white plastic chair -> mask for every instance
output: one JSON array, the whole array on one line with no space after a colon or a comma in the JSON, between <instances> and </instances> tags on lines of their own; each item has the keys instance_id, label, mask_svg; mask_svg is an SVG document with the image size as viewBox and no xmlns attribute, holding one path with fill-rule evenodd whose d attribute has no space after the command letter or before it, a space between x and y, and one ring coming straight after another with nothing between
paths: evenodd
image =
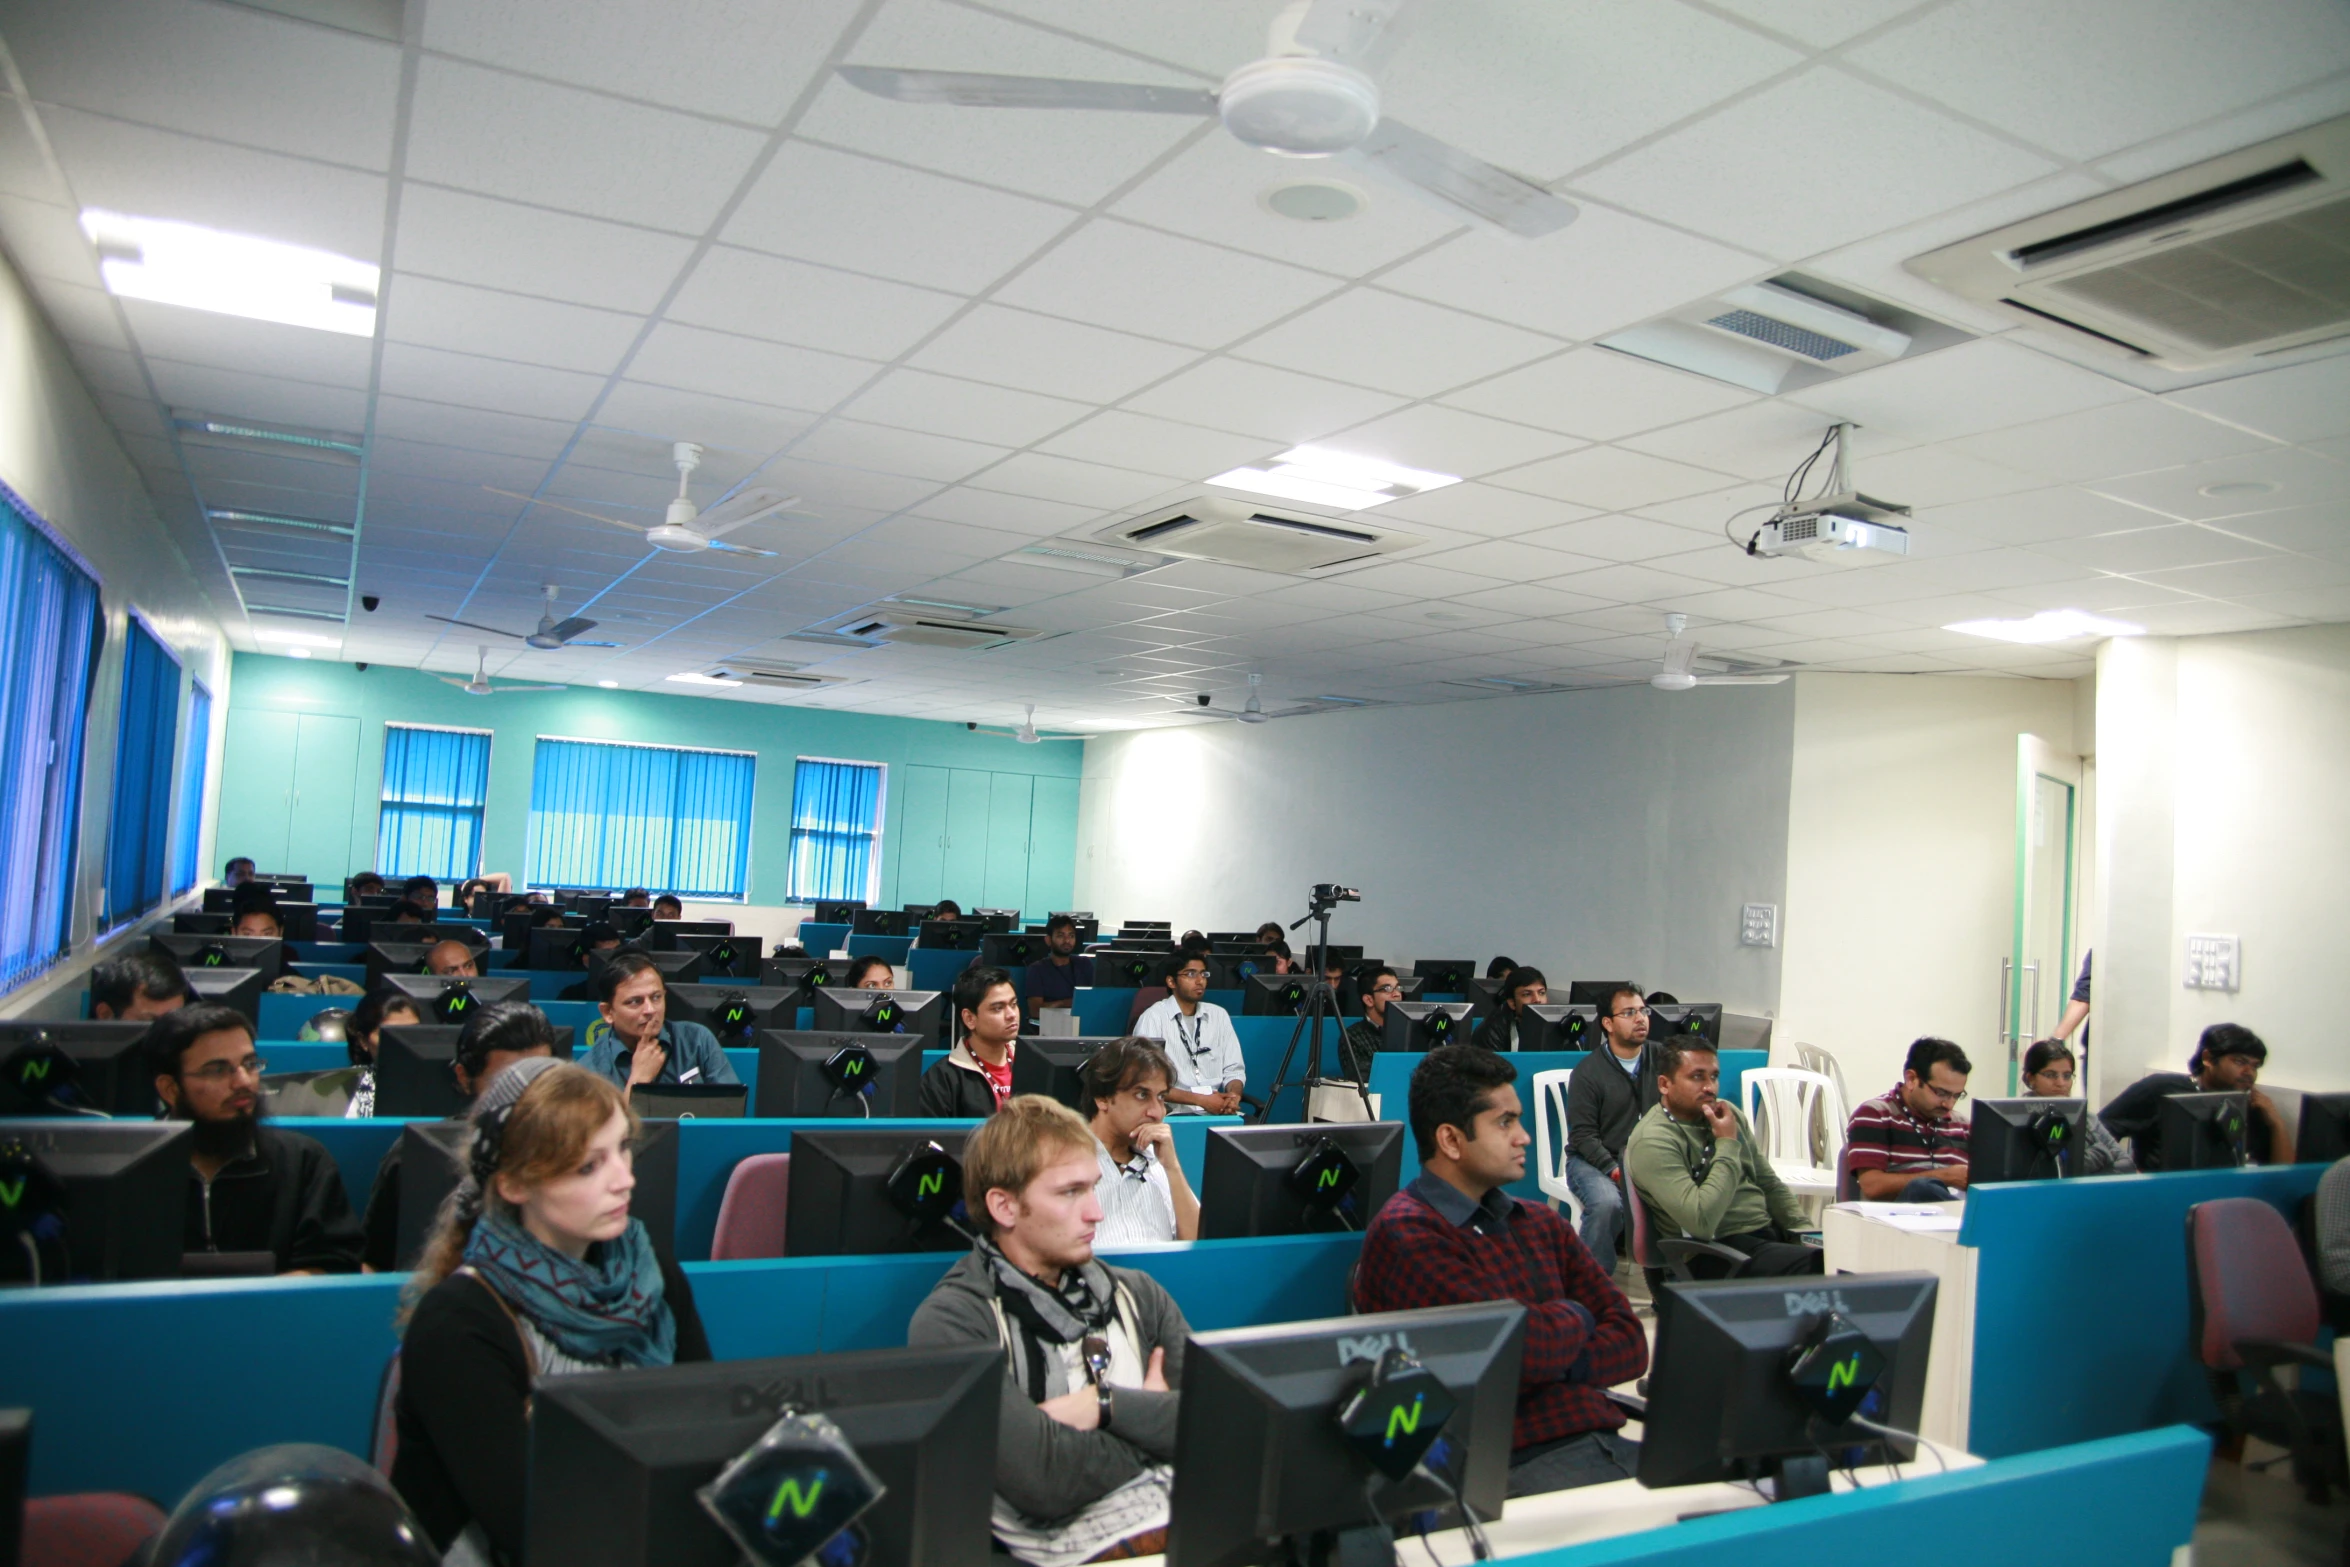
<instances>
[{"instance_id":1,"label":"white plastic chair","mask_svg":"<svg viewBox=\"0 0 2350 1567\"><path fill-rule=\"evenodd\" d=\"M1826 1202L1835 1198L1838 1165L1844 1142L1846 1113L1836 1081L1824 1073L1800 1069L1768 1068L1746 1071L1741 1084L1743 1110L1763 1152L1784 1185L1798 1198Z\"/></svg>"},{"instance_id":2,"label":"white plastic chair","mask_svg":"<svg viewBox=\"0 0 2350 1567\"><path fill-rule=\"evenodd\" d=\"M1571 1069L1535 1072L1530 1083L1536 1110L1537 1186L1556 1207L1563 1207L1569 1224L1579 1229L1583 1211L1567 1180L1566 1102Z\"/></svg>"},{"instance_id":3,"label":"white plastic chair","mask_svg":"<svg viewBox=\"0 0 2350 1567\"><path fill-rule=\"evenodd\" d=\"M1834 1084L1839 1100L1848 1105L1851 1097L1839 1064L1833 1054L1822 1047L1796 1041L1793 1046L1795 1067L1827 1076Z\"/></svg>"}]
</instances>

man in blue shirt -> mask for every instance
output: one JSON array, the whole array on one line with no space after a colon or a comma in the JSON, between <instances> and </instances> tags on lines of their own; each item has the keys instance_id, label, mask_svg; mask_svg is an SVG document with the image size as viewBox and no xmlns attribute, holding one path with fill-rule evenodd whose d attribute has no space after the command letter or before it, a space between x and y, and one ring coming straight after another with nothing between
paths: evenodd
<instances>
[{"instance_id":1,"label":"man in blue shirt","mask_svg":"<svg viewBox=\"0 0 2350 1567\"><path fill-rule=\"evenodd\" d=\"M1092 958L1075 956L1078 940L1076 921L1066 913L1052 916L1045 931L1048 956L1027 966L1024 977L1025 1002L1031 1019L1038 1017L1044 1008L1067 1009L1073 1005L1074 989L1094 984Z\"/></svg>"},{"instance_id":2,"label":"man in blue shirt","mask_svg":"<svg viewBox=\"0 0 2350 1567\"><path fill-rule=\"evenodd\" d=\"M713 1032L698 1023L666 1020L666 986L658 966L643 952L619 951L606 960L597 975L601 1014L610 1032L582 1057L579 1063L629 1092L638 1084L734 1084L740 1081Z\"/></svg>"}]
</instances>

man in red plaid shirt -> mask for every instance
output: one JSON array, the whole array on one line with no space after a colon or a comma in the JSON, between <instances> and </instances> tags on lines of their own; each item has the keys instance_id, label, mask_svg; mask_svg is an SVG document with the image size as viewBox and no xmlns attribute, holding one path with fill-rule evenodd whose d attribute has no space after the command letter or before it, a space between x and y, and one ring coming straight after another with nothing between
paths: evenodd
<instances>
[{"instance_id":1,"label":"man in red plaid shirt","mask_svg":"<svg viewBox=\"0 0 2350 1567\"><path fill-rule=\"evenodd\" d=\"M1645 1335L1626 1297L1565 1221L1547 1206L1516 1200L1504 1188L1523 1176L1528 1142L1509 1056L1464 1043L1428 1051L1412 1078L1408 1113L1424 1170L1377 1213L1366 1235L1355 1284L1356 1306L1365 1313L1514 1298L1528 1308L1525 1350L1514 1422L1509 1495L1520 1496L1633 1477L1638 1445L1617 1435L1626 1419L1604 1390L1639 1377L1648 1365Z\"/></svg>"}]
</instances>

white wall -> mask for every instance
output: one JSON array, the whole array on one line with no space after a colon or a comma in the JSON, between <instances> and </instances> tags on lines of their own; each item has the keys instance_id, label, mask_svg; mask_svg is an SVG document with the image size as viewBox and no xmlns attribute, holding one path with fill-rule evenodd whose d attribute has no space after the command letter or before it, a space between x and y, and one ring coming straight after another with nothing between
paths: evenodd
<instances>
[{"instance_id":1,"label":"white wall","mask_svg":"<svg viewBox=\"0 0 2350 1567\"><path fill-rule=\"evenodd\" d=\"M1363 888L1364 901L1339 908L1331 938L1390 959L1512 956L1564 979L1622 977L1749 1012L1779 1005L1778 953L1737 945L1741 904L1783 901L1793 684L1664 694L1642 687L1286 718L1254 726L1220 723L1099 738L1087 743L1078 837L1077 902L1105 919L1162 918L1181 928L1242 929L1303 914L1310 884L1334 880Z\"/></svg>"},{"instance_id":2,"label":"white wall","mask_svg":"<svg viewBox=\"0 0 2350 1567\"><path fill-rule=\"evenodd\" d=\"M217 611L161 520L142 482L15 270L0 260L0 477L80 552L101 577L106 640L90 702L71 958L63 966L6 998L0 1009L18 1012L80 988L80 976L94 956L93 926L103 874L128 611L134 606L213 693L212 778L217 779L227 704L228 650Z\"/></svg>"},{"instance_id":3,"label":"white wall","mask_svg":"<svg viewBox=\"0 0 2350 1567\"><path fill-rule=\"evenodd\" d=\"M2108 643L2099 664L2100 805L2106 839L2108 905L2093 1015L2114 1070L2134 1076L2147 1067L2180 1068L2202 1027L2235 1020L2259 1031L2270 1047L2269 1079L2297 1089L2350 1090L2350 1057L2341 1040L2343 934L2350 919L2350 627L2337 625L2184 639L2138 638ZM2242 986L2235 994L2187 990L2181 982L2186 937L2191 933L2235 934L2242 943Z\"/></svg>"},{"instance_id":4,"label":"white wall","mask_svg":"<svg viewBox=\"0 0 2350 1567\"><path fill-rule=\"evenodd\" d=\"M1955 1039L1974 1060L1979 1087L2004 1089L2005 1054L1998 1042L1998 964L2012 941L2018 736L2033 732L2060 751L2074 750L2074 682L1960 677L1822 674L1798 676L1796 685L1779 1043L1801 1040L1832 1050L1855 1097L1874 1095L1896 1080L1909 1042L1927 1034Z\"/></svg>"}]
</instances>

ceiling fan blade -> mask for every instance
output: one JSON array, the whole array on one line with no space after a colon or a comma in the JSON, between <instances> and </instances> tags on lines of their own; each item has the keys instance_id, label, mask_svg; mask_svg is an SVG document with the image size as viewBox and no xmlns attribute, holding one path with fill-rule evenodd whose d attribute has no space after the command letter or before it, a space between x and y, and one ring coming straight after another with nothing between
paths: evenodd
<instances>
[{"instance_id":1,"label":"ceiling fan blade","mask_svg":"<svg viewBox=\"0 0 2350 1567\"><path fill-rule=\"evenodd\" d=\"M545 633L560 641L568 642L599 624L595 620L582 617L571 617L548 628Z\"/></svg>"},{"instance_id":2,"label":"ceiling fan blade","mask_svg":"<svg viewBox=\"0 0 2350 1567\"><path fill-rule=\"evenodd\" d=\"M525 637L529 634L513 632L480 624L432 614L428 614L424 617L448 624L479 630L498 635L519 638Z\"/></svg>"},{"instance_id":3,"label":"ceiling fan blade","mask_svg":"<svg viewBox=\"0 0 2350 1567\"><path fill-rule=\"evenodd\" d=\"M1112 110L1204 116L1217 113L1214 95L1203 89L974 73L844 65L836 68L840 77L865 92L899 101L981 107Z\"/></svg>"},{"instance_id":4,"label":"ceiling fan blade","mask_svg":"<svg viewBox=\"0 0 2350 1567\"><path fill-rule=\"evenodd\" d=\"M1404 30L1397 24L1413 0L1316 0L1296 29L1296 42L1320 55L1375 75L1392 54Z\"/></svg>"},{"instance_id":5,"label":"ceiling fan blade","mask_svg":"<svg viewBox=\"0 0 2350 1567\"><path fill-rule=\"evenodd\" d=\"M741 492L723 504L701 515L698 521L699 531L712 538L797 504L801 497L794 495L788 496L773 488L761 487Z\"/></svg>"},{"instance_id":6,"label":"ceiling fan blade","mask_svg":"<svg viewBox=\"0 0 2350 1567\"><path fill-rule=\"evenodd\" d=\"M1001 737L1018 738L1017 731L999 730L983 727L971 732Z\"/></svg>"},{"instance_id":7,"label":"ceiling fan blade","mask_svg":"<svg viewBox=\"0 0 2350 1567\"><path fill-rule=\"evenodd\" d=\"M1382 119L1367 139L1342 157L1404 184L1459 213L1525 238L1540 238L1571 223L1580 211L1573 203L1530 182L1392 119Z\"/></svg>"},{"instance_id":8,"label":"ceiling fan blade","mask_svg":"<svg viewBox=\"0 0 2350 1567\"><path fill-rule=\"evenodd\" d=\"M444 682L462 690L468 688L471 682L450 677L435 677Z\"/></svg>"},{"instance_id":9,"label":"ceiling fan blade","mask_svg":"<svg viewBox=\"0 0 2350 1567\"><path fill-rule=\"evenodd\" d=\"M595 640L568 640L565 646L580 648L611 648L616 649L625 645L614 642Z\"/></svg>"},{"instance_id":10,"label":"ceiling fan blade","mask_svg":"<svg viewBox=\"0 0 2350 1567\"><path fill-rule=\"evenodd\" d=\"M1766 675L1737 675L1697 676L1695 682L1698 686L1764 686L1782 683L1790 677L1786 674L1770 674Z\"/></svg>"},{"instance_id":11,"label":"ceiling fan blade","mask_svg":"<svg viewBox=\"0 0 2350 1567\"><path fill-rule=\"evenodd\" d=\"M553 500L485 485L484 489L491 493L618 527L641 536L646 531L644 526L590 512Z\"/></svg>"},{"instance_id":12,"label":"ceiling fan blade","mask_svg":"<svg viewBox=\"0 0 2350 1567\"><path fill-rule=\"evenodd\" d=\"M718 540L709 540L708 549L730 553L773 558L777 556L779 552L733 544Z\"/></svg>"},{"instance_id":13,"label":"ceiling fan blade","mask_svg":"<svg viewBox=\"0 0 2350 1567\"><path fill-rule=\"evenodd\" d=\"M540 692L566 690L567 686L556 684L537 684L535 685L513 685L502 687L492 687L486 694L492 695L519 692Z\"/></svg>"}]
</instances>

